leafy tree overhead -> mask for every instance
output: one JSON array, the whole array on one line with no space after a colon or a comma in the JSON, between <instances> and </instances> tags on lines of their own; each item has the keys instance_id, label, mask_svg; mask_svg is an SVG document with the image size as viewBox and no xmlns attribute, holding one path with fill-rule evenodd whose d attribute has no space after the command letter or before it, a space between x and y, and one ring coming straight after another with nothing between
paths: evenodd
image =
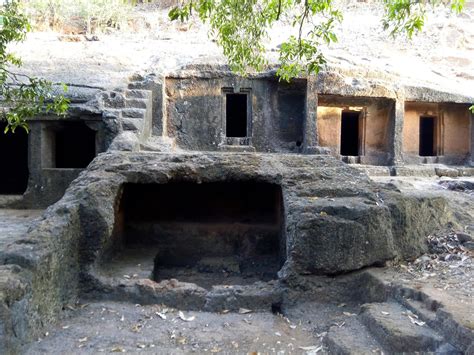
<instances>
[{"instance_id":1,"label":"leafy tree overhead","mask_svg":"<svg viewBox=\"0 0 474 355\"><path fill-rule=\"evenodd\" d=\"M18 126L28 131L27 119L42 113L52 112L62 115L67 111L68 105L68 100L63 96L53 96L52 83L44 79L27 76L16 71L22 64L21 59L8 51L8 44L23 41L30 28L27 18L20 12L18 0L10 0L3 4L0 9L0 95L2 102L2 107L0 113L0 121L6 121L5 134L9 131L14 132Z\"/></svg>"},{"instance_id":2,"label":"leafy tree overhead","mask_svg":"<svg viewBox=\"0 0 474 355\"><path fill-rule=\"evenodd\" d=\"M335 6L333 0L183 0L180 5L172 9L169 14L171 19L185 21L194 13L202 20L210 24L210 33L221 47L232 69L237 72L243 74L250 70L261 71L267 65L265 41L269 36L269 31L274 24L280 21L291 24L294 30L280 46L279 51L280 68L277 73L285 81L303 74L317 73L326 61L321 50L321 45L336 42L335 25L342 20L342 14ZM404 0L381 0L384 6L385 12L381 25L394 36L403 33L409 37L422 30L428 8L439 6L450 6L455 13L463 10L464 0L426 0L422 1Z\"/></svg>"}]
</instances>

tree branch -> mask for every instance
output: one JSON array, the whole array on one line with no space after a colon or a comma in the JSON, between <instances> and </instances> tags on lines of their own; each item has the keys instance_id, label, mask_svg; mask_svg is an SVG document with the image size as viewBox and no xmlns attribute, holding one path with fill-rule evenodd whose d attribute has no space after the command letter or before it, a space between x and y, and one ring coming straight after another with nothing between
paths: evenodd
<instances>
[{"instance_id":1,"label":"tree branch","mask_svg":"<svg viewBox=\"0 0 474 355\"><path fill-rule=\"evenodd\" d=\"M305 0L304 8L305 7L300 23L299 30L298 42L299 50L301 50L302 32L302 30L305 20L307 17L309 13L309 9L308 0Z\"/></svg>"}]
</instances>

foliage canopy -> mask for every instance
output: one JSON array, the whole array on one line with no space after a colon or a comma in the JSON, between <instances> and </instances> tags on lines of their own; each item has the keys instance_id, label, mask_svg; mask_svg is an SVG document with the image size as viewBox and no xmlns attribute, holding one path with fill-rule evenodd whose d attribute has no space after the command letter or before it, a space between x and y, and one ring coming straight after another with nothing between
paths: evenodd
<instances>
[{"instance_id":1,"label":"foliage canopy","mask_svg":"<svg viewBox=\"0 0 474 355\"><path fill-rule=\"evenodd\" d=\"M267 65L265 41L269 36L269 31L274 24L280 21L291 24L294 30L279 47L279 58L280 66L277 74L286 81L303 74L317 73L326 62L321 49L321 45L337 42L335 25L342 20L342 14L336 7L333 0L183 0L179 6L173 8L169 14L170 19L185 21L195 13L201 20L210 24L210 33L221 47L232 69L244 75L248 70L260 71ZM410 37L421 30L424 25L427 9L431 7L449 5L454 12L461 12L465 0L427 0L423 1L403 0L382 0L385 12L382 21L383 28L390 31L393 36L404 33Z\"/></svg>"},{"instance_id":2,"label":"foliage canopy","mask_svg":"<svg viewBox=\"0 0 474 355\"><path fill-rule=\"evenodd\" d=\"M62 96L53 96L52 83L44 79L32 77L22 74L16 72L14 68L18 69L22 64L21 59L9 52L7 47L11 43L19 42L24 40L30 28L27 18L20 12L18 1L12 1L7 1L0 9L0 96L2 100L2 107L0 113L0 120L6 120L7 124L5 130L5 134L10 130L14 132L16 128L21 127L28 131L27 119L46 112L53 112L57 114L64 114L68 107L68 100Z\"/></svg>"}]
</instances>

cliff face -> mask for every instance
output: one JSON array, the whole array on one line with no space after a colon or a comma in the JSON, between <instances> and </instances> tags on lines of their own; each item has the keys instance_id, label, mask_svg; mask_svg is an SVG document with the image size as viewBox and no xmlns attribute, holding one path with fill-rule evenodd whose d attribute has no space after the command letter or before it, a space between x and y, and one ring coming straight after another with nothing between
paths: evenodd
<instances>
[{"instance_id":1,"label":"cliff face","mask_svg":"<svg viewBox=\"0 0 474 355\"><path fill-rule=\"evenodd\" d=\"M53 81L60 81L75 85L85 86L84 95L96 87L108 89L125 86L128 77L135 72L159 74L192 64L224 64L225 60L216 44L209 38L206 26L196 21L185 24L170 22L167 17L168 10L151 5L143 5L134 12L135 21L134 32L124 32L98 36L98 41L87 41L84 36L71 37L55 33L32 33L24 43L13 48L24 60L23 70L31 74L47 77ZM456 15L443 8L429 14L423 32L410 40L402 36L394 39L381 29L382 8L378 3L372 2L361 3L341 0L338 5L344 13L344 20L336 30L340 42L323 49L328 61L328 69L339 69L352 72L359 78L387 77L389 81L411 86L430 87L444 91L467 95L472 92L474 77L474 28L472 24L474 16L474 2L468 1L462 14ZM270 31L269 54L272 61L276 61L276 49L292 29L280 24Z\"/></svg>"}]
</instances>

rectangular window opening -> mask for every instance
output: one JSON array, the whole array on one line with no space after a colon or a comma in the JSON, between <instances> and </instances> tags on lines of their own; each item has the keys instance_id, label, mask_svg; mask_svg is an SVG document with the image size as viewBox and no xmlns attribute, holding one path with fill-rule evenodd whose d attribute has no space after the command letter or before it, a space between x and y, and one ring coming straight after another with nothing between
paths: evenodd
<instances>
[{"instance_id":1,"label":"rectangular window opening","mask_svg":"<svg viewBox=\"0 0 474 355\"><path fill-rule=\"evenodd\" d=\"M226 136L229 137L243 138L248 136L248 105L247 94L240 94L226 94Z\"/></svg>"},{"instance_id":2,"label":"rectangular window opening","mask_svg":"<svg viewBox=\"0 0 474 355\"><path fill-rule=\"evenodd\" d=\"M350 111L352 112L342 112L341 127L341 139L340 154L343 156L358 156L360 151L360 140L361 142L360 133L360 112Z\"/></svg>"},{"instance_id":3,"label":"rectangular window opening","mask_svg":"<svg viewBox=\"0 0 474 355\"><path fill-rule=\"evenodd\" d=\"M435 147L435 127L436 117L424 117L423 115L420 119L419 142L419 156L436 156Z\"/></svg>"},{"instance_id":4,"label":"rectangular window opening","mask_svg":"<svg viewBox=\"0 0 474 355\"><path fill-rule=\"evenodd\" d=\"M4 153L2 159L2 164L4 167L0 175L0 194L11 195L19 195L24 193L27 188L29 175L28 164L28 134L23 128L17 128L14 133L10 132L4 133L6 123L0 123L0 151Z\"/></svg>"},{"instance_id":5,"label":"rectangular window opening","mask_svg":"<svg viewBox=\"0 0 474 355\"><path fill-rule=\"evenodd\" d=\"M55 146L55 150L54 154L55 158L55 168L72 169L79 169L86 168L96 155L96 132L88 127L84 122L69 122L55 132L54 136Z\"/></svg>"}]
</instances>

